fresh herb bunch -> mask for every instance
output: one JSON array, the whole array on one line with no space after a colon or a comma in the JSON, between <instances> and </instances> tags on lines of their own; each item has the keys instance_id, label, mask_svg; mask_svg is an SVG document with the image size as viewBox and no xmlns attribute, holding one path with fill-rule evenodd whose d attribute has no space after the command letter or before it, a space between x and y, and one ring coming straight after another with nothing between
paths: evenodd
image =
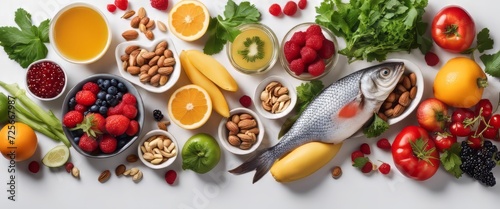
<instances>
[{"instance_id":1,"label":"fresh herb bunch","mask_svg":"<svg viewBox=\"0 0 500 209\"><path fill-rule=\"evenodd\" d=\"M7 26L3 27L0 27L0 46L2 46L10 59L14 60L20 64L24 68L28 67L34 61L45 58L47 56L48 50L44 43L49 43L49 19L42 21L38 27L33 25L31 19L31 14L20 7L15 13L15 21L19 28Z\"/></svg>"},{"instance_id":2,"label":"fresh herb bunch","mask_svg":"<svg viewBox=\"0 0 500 209\"><path fill-rule=\"evenodd\" d=\"M222 51L223 47L228 41L232 42L235 38L241 31L237 27L243 24L251 23L255 23L259 22L261 15L257 8L254 5L247 1L243 1L238 5L232 0L228 0L228 1L225 7L224 16L219 15L216 17L212 17L210 21L207 33L209 37L203 49L204 53L209 55L216 54Z\"/></svg>"},{"instance_id":3,"label":"fresh herb bunch","mask_svg":"<svg viewBox=\"0 0 500 209\"><path fill-rule=\"evenodd\" d=\"M374 61L372 60L382 61L386 59L388 53L403 51L409 51L418 47L423 54L429 51L432 45L432 41L428 38L423 36L426 32L427 24L421 20L429 0L400 1L396 0L352 0L348 3L344 3L340 0L324 0L316 10L317 14L315 22L330 29L336 36L343 37L346 41L346 48L340 50L339 53L347 56L349 63L360 60Z\"/></svg>"}]
</instances>

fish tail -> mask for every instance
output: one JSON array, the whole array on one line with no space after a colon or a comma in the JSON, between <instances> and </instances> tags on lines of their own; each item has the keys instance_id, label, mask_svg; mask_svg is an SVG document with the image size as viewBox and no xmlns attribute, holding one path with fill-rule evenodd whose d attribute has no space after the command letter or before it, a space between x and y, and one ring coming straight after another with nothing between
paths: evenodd
<instances>
[{"instance_id":1,"label":"fish tail","mask_svg":"<svg viewBox=\"0 0 500 209\"><path fill-rule=\"evenodd\" d=\"M273 147L271 147L271 148L263 150L250 158L239 166L231 170L229 170L230 173L238 175L250 172L251 171L256 170L256 173L254 174L253 183L254 183L261 179L270 169L273 164L277 159L276 158L274 154L273 156Z\"/></svg>"}]
</instances>

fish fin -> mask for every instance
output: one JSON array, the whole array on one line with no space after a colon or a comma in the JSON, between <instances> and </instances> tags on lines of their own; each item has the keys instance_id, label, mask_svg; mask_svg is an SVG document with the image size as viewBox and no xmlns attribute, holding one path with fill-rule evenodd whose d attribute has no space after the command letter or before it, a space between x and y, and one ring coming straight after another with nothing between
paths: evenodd
<instances>
[{"instance_id":1,"label":"fish fin","mask_svg":"<svg viewBox=\"0 0 500 209\"><path fill-rule=\"evenodd\" d=\"M256 170L256 173L254 175L253 179L253 183L257 182L259 180L269 171L273 164L276 160L274 156L273 158L272 151L272 146L271 148L261 151L247 160L239 166L231 170L229 170L230 173L238 175L250 172L251 171Z\"/></svg>"},{"instance_id":2,"label":"fish fin","mask_svg":"<svg viewBox=\"0 0 500 209\"><path fill-rule=\"evenodd\" d=\"M364 98L361 93L356 99L350 102L340 109L338 116L341 118L351 118L357 115L357 114L363 107Z\"/></svg>"}]
</instances>

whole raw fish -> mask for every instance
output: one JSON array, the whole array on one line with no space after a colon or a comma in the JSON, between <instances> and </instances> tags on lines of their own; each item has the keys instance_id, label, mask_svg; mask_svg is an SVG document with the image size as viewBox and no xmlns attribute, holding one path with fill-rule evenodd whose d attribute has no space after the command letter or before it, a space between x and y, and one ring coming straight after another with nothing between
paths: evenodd
<instances>
[{"instance_id":1,"label":"whole raw fish","mask_svg":"<svg viewBox=\"0 0 500 209\"><path fill-rule=\"evenodd\" d=\"M253 180L253 184L267 173L275 161L285 154L302 145L312 141L319 141L329 143L340 143L358 131L379 109L390 93L393 91L404 71L404 63L400 62L389 62L366 68L353 73L333 83L322 91L308 106L290 129L281 139L277 144L258 153L239 166L229 171L234 174L241 174L256 170Z\"/></svg>"}]
</instances>

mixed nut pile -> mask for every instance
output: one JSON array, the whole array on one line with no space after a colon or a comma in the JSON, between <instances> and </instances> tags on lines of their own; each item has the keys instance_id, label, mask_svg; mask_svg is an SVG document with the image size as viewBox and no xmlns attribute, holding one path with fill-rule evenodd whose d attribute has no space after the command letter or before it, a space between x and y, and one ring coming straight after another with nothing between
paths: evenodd
<instances>
[{"instance_id":1,"label":"mixed nut pile","mask_svg":"<svg viewBox=\"0 0 500 209\"><path fill-rule=\"evenodd\" d=\"M272 81L267 85L261 93L260 98L263 109L273 114L282 112L290 106L291 100L288 88L284 86L280 83L276 81Z\"/></svg>"},{"instance_id":2,"label":"mixed nut pile","mask_svg":"<svg viewBox=\"0 0 500 209\"><path fill-rule=\"evenodd\" d=\"M390 118L394 118L400 116L404 111L411 103L416 96L417 92L416 79L416 73L409 73L411 74L406 74L402 76L397 85L395 89L391 93L382 105L378 114L379 117L385 120Z\"/></svg>"},{"instance_id":3,"label":"mixed nut pile","mask_svg":"<svg viewBox=\"0 0 500 209\"><path fill-rule=\"evenodd\" d=\"M144 34L146 38L150 40L154 40L154 34L152 31L157 23L159 30L166 33L166 27L164 23L160 21L156 22L148 17L147 16L146 11L142 6L137 12L130 10L124 13L122 17L124 19L128 19L132 18L130 22L130 25L133 29L127 30L122 33L123 38L128 41L132 40L137 39L139 35L138 31L134 29L139 29L140 32Z\"/></svg>"},{"instance_id":4,"label":"mixed nut pile","mask_svg":"<svg viewBox=\"0 0 500 209\"><path fill-rule=\"evenodd\" d=\"M235 114L229 117L231 118L226 123L226 127L228 132L228 136L227 140L232 146L237 147L243 150L247 150L251 148L257 141L257 137L260 131L257 122L253 116L247 113L243 113L239 114Z\"/></svg>"}]
</instances>

